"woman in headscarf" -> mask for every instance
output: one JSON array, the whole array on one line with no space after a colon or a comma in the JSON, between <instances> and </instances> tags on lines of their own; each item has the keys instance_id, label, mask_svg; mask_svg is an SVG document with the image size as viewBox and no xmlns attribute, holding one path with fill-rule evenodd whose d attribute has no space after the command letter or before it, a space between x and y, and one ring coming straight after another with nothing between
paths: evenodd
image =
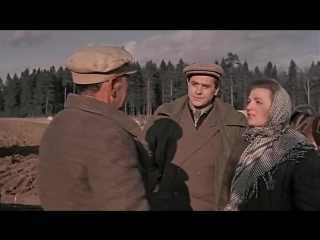
<instances>
[{"instance_id":1,"label":"woman in headscarf","mask_svg":"<svg viewBox=\"0 0 320 240\"><path fill-rule=\"evenodd\" d=\"M220 210L231 211L297 211L320 210L320 157L317 153L312 143L302 134L290 128L289 123L292 107L290 97L286 91L276 81L269 79L264 79L252 82L250 87L247 108L248 127L242 138L237 141L232 148L233 149L225 169L219 204Z\"/></svg>"}]
</instances>

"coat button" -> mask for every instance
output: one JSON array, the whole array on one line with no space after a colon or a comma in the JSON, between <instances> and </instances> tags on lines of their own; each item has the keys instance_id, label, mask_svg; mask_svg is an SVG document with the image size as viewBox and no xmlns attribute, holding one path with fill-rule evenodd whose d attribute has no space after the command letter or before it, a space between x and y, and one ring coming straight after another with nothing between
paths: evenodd
<instances>
[{"instance_id":1,"label":"coat button","mask_svg":"<svg viewBox=\"0 0 320 240\"><path fill-rule=\"evenodd\" d=\"M198 172L198 175L203 175L202 172Z\"/></svg>"},{"instance_id":2,"label":"coat button","mask_svg":"<svg viewBox=\"0 0 320 240\"><path fill-rule=\"evenodd\" d=\"M174 196L178 196L178 192L174 192Z\"/></svg>"},{"instance_id":3,"label":"coat button","mask_svg":"<svg viewBox=\"0 0 320 240\"><path fill-rule=\"evenodd\" d=\"M180 172L180 168L176 171L179 173Z\"/></svg>"}]
</instances>

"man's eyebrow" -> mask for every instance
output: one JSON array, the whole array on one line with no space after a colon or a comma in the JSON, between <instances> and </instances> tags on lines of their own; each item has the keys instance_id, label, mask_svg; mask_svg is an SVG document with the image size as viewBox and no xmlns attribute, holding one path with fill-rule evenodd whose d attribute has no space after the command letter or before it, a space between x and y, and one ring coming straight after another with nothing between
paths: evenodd
<instances>
[{"instance_id":1,"label":"man's eyebrow","mask_svg":"<svg viewBox=\"0 0 320 240\"><path fill-rule=\"evenodd\" d=\"M210 84L202 84L196 81L192 80L191 82L196 84L208 87L210 87Z\"/></svg>"}]
</instances>

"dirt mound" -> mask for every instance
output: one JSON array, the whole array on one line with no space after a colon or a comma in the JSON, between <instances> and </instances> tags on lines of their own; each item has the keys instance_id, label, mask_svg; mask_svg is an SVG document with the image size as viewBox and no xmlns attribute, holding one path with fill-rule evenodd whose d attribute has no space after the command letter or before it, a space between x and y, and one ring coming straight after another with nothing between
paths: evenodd
<instances>
[{"instance_id":1,"label":"dirt mound","mask_svg":"<svg viewBox=\"0 0 320 240\"><path fill-rule=\"evenodd\" d=\"M19 194L28 195L37 195L38 193L37 189L38 173L38 155L31 154L27 156L22 156L18 155L3 157L5 158L0 159L0 180L1 194L6 195L15 195Z\"/></svg>"}]
</instances>

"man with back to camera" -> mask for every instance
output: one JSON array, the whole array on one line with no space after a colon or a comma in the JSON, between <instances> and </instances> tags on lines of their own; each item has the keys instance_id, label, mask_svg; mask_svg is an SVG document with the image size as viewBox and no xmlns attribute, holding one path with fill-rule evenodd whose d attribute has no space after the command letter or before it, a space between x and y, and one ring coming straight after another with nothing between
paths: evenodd
<instances>
[{"instance_id":1,"label":"man with back to camera","mask_svg":"<svg viewBox=\"0 0 320 240\"><path fill-rule=\"evenodd\" d=\"M149 120L140 137L151 158L148 171L149 183L149 190L151 209L158 211L164 210L175 211L218 211L218 201L223 173L230 151L230 147L241 135L245 129L247 122L245 115L235 110L230 104L222 102L217 96L222 81L223 70L219 65L208 63L197 63L186 67L183 71L187 78L188 88L188 94L172 102L161 105Z\"/></svg>"},{"instance_id":2,"label":"man with back to camera","mask_svg":"<svg viewBox=\"0 0 320 240\"><path fill-rule=\"evenodd\" d=\"M94 46L78 49L68 60L67 66L71 71L73 81L76 85L79 95L69 94L64 109L55 116L45 132L41 141L39 154L40 166L39 186L41 203L44 210L86 210L90 211L107 210L145 211L149 210L142 175L139 169L139 158L136 138L141 132L140 127L124 113L120 111L126 100L128 92L128 83L130 75L134 73L129 64L133 59L131 55L122 48L107 46Z\"/></svg>"}]
</instances>

